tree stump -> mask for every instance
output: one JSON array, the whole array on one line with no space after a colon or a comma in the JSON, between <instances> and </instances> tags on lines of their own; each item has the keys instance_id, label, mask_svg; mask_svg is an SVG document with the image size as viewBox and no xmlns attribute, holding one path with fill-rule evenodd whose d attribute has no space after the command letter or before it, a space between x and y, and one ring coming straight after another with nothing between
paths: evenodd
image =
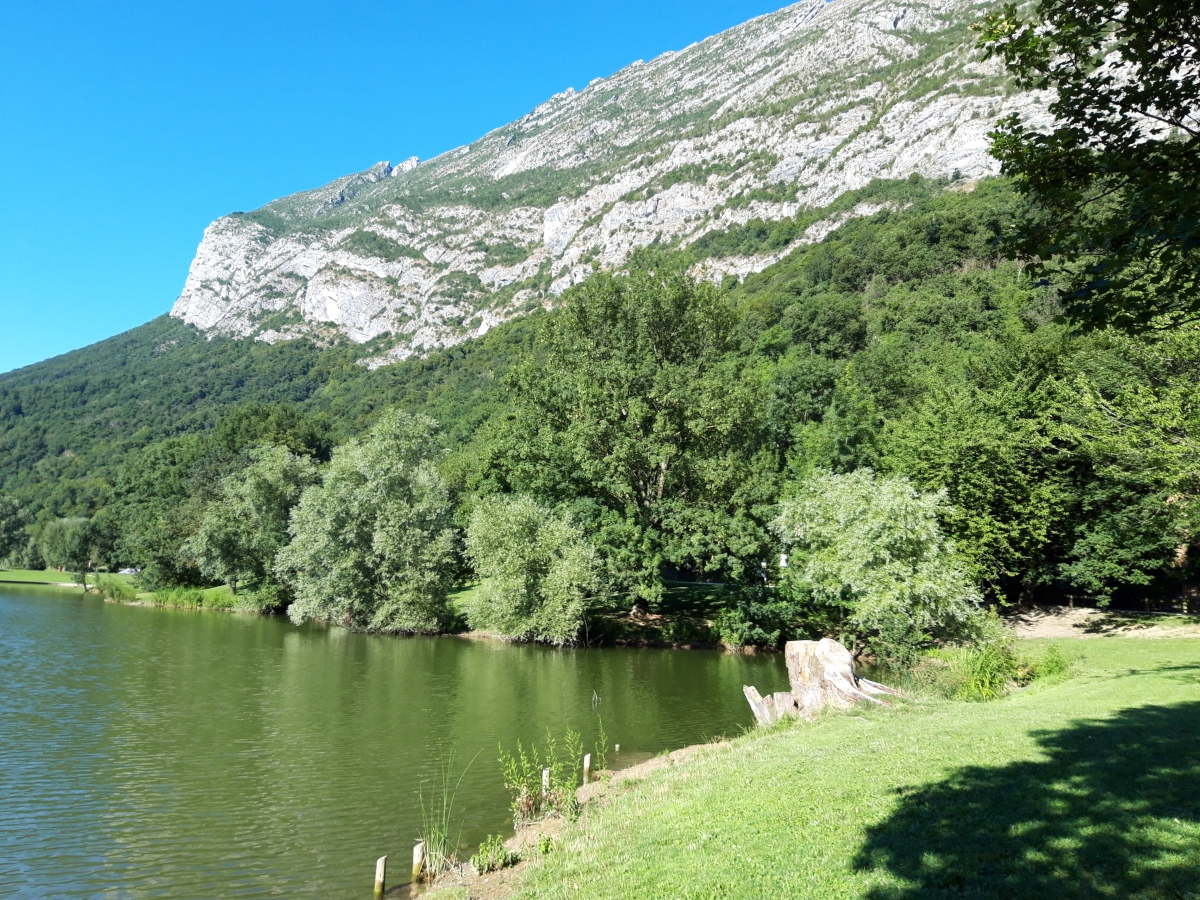
<instances>
[{"instance_id":1,"label":"tree stump","mask_svg":"<svg viewBox=\"0 0 1200 900\"><path fill-rule=\"evenodd\" d=\"M901 696L899 691L855 675L853 669L853 657L845 647L836 641L826 638L819 641L794 641L786 643L785 656L791 687L791 692L779 692L764 698L753 686L744 686L743 690L759 724L771 724L786 715L799 715L810 718L827 705L842 709L863 701L890 706L886 700L879 699L880 694Z\"/></svg>"}]
</instances>

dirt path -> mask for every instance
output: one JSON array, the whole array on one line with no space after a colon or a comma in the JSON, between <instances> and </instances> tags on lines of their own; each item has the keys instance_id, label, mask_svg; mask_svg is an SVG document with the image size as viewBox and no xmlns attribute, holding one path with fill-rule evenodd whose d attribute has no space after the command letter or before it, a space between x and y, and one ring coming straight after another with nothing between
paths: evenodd
<instances>
[{"instance_id":1,"label":"dirt path","mask_svg":"<svg viewBox=\"0 0 1200 900\"><path fill-rule=\"evenodd\" d=\"M1054 607L1040 607L1015 613L1006 617L1007 624L1022 638L1090 638L1119 635L1152 638L1200 638L1200 617L1164 614L1142 614L1120 611L1107 611L1088 608Z\"/></svg>"}]
</instances>

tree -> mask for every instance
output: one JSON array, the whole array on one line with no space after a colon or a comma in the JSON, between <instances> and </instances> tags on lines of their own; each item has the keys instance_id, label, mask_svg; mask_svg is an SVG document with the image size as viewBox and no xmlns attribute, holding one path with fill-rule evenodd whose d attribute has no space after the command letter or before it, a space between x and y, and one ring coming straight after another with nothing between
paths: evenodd
<instances>
[{"instance_id":1,"label":"tree","mask_svg":"<svg viewBox=\"0 0 1200 900\"><path fill-rule=\"evenodd\" d=\"M187 551L212 505L220 499L225 478L240 472L252 463L255 448L280 445L299 457L320 459L327 456L327 440L320 425L287 405L251 404L228 411L209 433L185 435L159 442L130 455L115 480L111 510L120 527L119 553L143 566L142 581L148 587L203 584L214 575L207 575L199 569L194 552ZM220 551L215 543L222 539L210 520L206 554L212 562L216 555L235 553L235 544ZM236 571L221 565L221 572Z\"/></svg>"},{"instance_id":2,"label":"tree","mask_svg":"<svg viewBox=\"0 0 1200 900\"><path fill-rule=\"evenodd\" d=\"M1087 453L1092 472L1080 489L1082 508L1076 524L1070 559L1061 567L1064 578L1104 602L1123 585L1148 586L1159 580L1175 587L1195 569L1188 550L1200 528L1200 407L1195 386L1200 378L1200 327L1192 324L1137 338L1117 333L1097 335L1092 357L1108 357L1109 368L1078 374L1074 385L1077 402L1069 408L1063 431Z\"/></svg>"},{"instance_id":3,"label":"tree","mask_svg":"<svg viewBox=\"0 0 1200 900\"><path fill-rule=\"evenodd\" d=\"M1175 321L1200 316L1200 51L1200 7L1192 0L1036 0L1028 19L1011 3L982 22L980 44L990 56L1001 56L1022 89L1054 91L1049 108L1056 122L1049 132L1031 127L1015 115L1001 121L993 135L993 153L1033 204L1028 217L1009 245L1012 253L1032 259L1032 270L1062 279L1062 299L1069 317L1089 328L1113 325L1131 332L1150 328L1163 316Z\"/></svg>"},{"instance_id":4,"label":"tree","mask_svg":"<svg viewBox=\"0 0 1200 900\"><path fill-rule=\"evenodd\" d=\"M945 503L945 492L919 494L903 476L877 477L869 468L842 475L818 471L795 487L794 495L782 503L775 527L792 552L781 586L786 597L828 619L833 635L859 652L866 648L897 662L910 658L916 648L932 640L969 636L978 615L979 597L951 543L942 536L938 520Z\"/></svg>"},{"instance_id":5,"label":"tree","mask_svg":"<svg viewBox=\"0 0 1200 900\"><path fill-rule=\"evenodd\" d=\"M559 645L574 642L583 626L587 606L595 601L601 588L600 559L580 528L563 515L555 513L525 496L498 495L481 500L472 513L466 539L467 555L483 583L464 605L472 629L490 631L506 637L536 640Z\"/></svg>"},{"instance_id":6,"label":"tree","mask_svg":"<svg viewBox=\"0 0 1200 900\"><path fill-rule=\"evenodd\" d=\"M698 284L683 271L651 264L624 277L600 273L566 294L566 308L547 320L540 353L532 355L512 379L513 413L492 432L496 443L487 451L502 474L501 489L529 494L550 505L567 503L589 533L616 584L644 604L661 596L660 567L665 563L700 572L719 572L736 581L758 566L772 542L764 521L776 490L777 459L772 449L763 446L758 386L730 356L737 315L712 284Z\"/></svg>"},{"instance_id":7,"label":"tree","mask_svg":"<svg viewBox=\"0 0 1200 900\"><path fill-rule=\"evenodd\" d=\"M954 540L974 579L996 589L1018 577L1035 573L1046 547L1061 535L1076 500L1068 468L1072 459L1056 441L1057 384L1022 374L985 386L937 386L910 408L906 415L888 423L883 432L881 460L888 470L907 476L922 490L946 489L950 503L941 507L942 522Z\"/></svg>"},{"instance_id":8,"label":"tree","mask_svg":"<svg viewBox=\"0 0 1200 900\"><path fill-rule=\"evenodd\" d=\"M24 549L24 545L27 541L27 536L25 532L26 518L23 510L15 498L0 493L0 564L13 555Z\"/></svg>"},{"instance_id":9,"label":"tree","mask_svg":"<svg viewBox=\"0 0 1200 900\"><path fill-rule=\"evenodd\" d=\"M276 575L293 590L295 598L288 612L293 621L318 620L363 630L393 632L433 632L440 628L449 616L446 598L455 564L455 542L447 489L434 463L439 454L435 423L430 418L391 412L384 415L366 438L337 447L321 483L305 489L289 523L290 543L278 553Z\"/></svg>"},{"instance_id":10,"label":"tree","mask_svg":"<svg viewBox=\"0 0 1200 900\"><path fill-rule=\"evenodd\" d=\"M52 520L43 526L39 535L39 544L43 558L52 567L60 566L73 575L86 591L87 587L86 576L94 568L99 558L99 549L91 520L77 517Z\"/></svg>"},{"instance_id":11,"label":"tree","mask_svg":"<svg viewBox=\"0 0 1200 900\"><path fill-rule=\"evenodd\" d=\"M194 556L201 571L208 576L226 581L235 595L239 580L264 585L272 577L276 553L288 542L288 519L303 490L317 482L317 467L311 457L294 455L282 446L261 446L249 451L251 465L222 479L219 497L208 505L195 535L186 543L185 550Z\"/></svg>"}]
</instances>

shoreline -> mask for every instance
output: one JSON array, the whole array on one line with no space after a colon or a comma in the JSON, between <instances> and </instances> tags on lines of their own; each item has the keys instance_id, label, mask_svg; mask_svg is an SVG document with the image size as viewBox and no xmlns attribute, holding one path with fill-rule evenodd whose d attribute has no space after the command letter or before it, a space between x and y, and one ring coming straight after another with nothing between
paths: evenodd
<instances>
[{"instance_id":1,"label":"shoreline","mask_svg":"<svg viewBox=\"0 0 1200 900\"><path fill-rule=\"evenodd\" d=\"M1178 855L1177 846L1193 847L1195 823L1176 814L1188 798L1184 776L1197 725L1191 687L1171 671L1195 664L1196 642L1153 639L1183 637L1161 621L1146 629L1071 637L1112 636L1113 641L1092 641L1073 671L984 704L915 696L912 703L886 710L858 706L821 716L817 723L776 725L658 755L578 788L579 817L544 819L518 828L503 846L527 856L510 867L479 876L465 863L421 886L395 888L397 896L426 896L431 900L508 900L515 896L569 896L597 900L618 896L675 896L686 883L700 896L819 898L833 896L872 897L881 886L944 892L941 873L924 869L926 853L942 851L955 860L970 893L984 893L1000 872L1040 895L1046 882L1024 862L1035 852L1067 865L1075 859L1055 843L1059 832L1016 827L1032 821L1061 825L1062 817L1029 785L1060 777L1067 762L1081 775L1080 795L1064 801L1076 804L1070 828L1091 823L1100 802L1120 804L1119 813L1104 812L1102 821L1127 827L1151 802L1150 823L1132 826L1161 853L1141 852L1148 864L1174 851L1163 877L1166 887L1182 887L1195 863ZM1118 862L1095 871L1115 895L1132 896L1138 886L1117 854L1100 856ZM734 847L751 876L730 875L723 848ZM1148 720L1164 727L1149 730L1171 746L1165 755L1156 743L1139 744ZM1055 868L1046 875L1052 887L1069 888ZM1153 760L1176 776L1165 788ZM1114 740L1133 747L1132 754L1111 754ZM863 778L863 747L869 747L870 778ZM892 853L864 857L864 851L881 845ZM538 849L543 834L552 841L546 853Z\"/></svg>"},{"instance_id":2,"label":"shoreline","mask_svg":"<svg viewBox=\"0 0 1200 900\"><path fill-rule=\"evenodd\" d=\"M1006 611L1001 617L1014 636L1020 639L1089 639L1107 636L1181 637L1200 638L1200 614L1191 612L1123 609L1050 605L1016 608ZM135 600L121 600L106 596L93 584L84 589L78 582L41 581L5 578L0 574L0 587L43 588L60 593L78 591L81 597L97 596L106 603L150 609L168 609L269 616L284 615L240 608L235 605L184 605L153 602L149 593L140 594ZM754 647L734 647L718 642L697 641L672 642L645 635L634 635L563 645L555 649L604 649L608 648L704 651L750 655L781 653L777 649ZM483 631L464 630L423 635L368 632L360 633L401 637L441 637L519 645L553 646L508 638ZM653 613L654 622L633 624L642 625L671 621L676 617Z\"/></svg>"}]
</instances>

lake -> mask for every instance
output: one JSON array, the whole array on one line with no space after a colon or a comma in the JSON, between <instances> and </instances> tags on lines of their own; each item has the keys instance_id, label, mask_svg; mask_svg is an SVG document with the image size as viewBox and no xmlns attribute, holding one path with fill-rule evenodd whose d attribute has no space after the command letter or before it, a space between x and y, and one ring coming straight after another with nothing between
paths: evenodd
<instances>
[{"instance_id":1,"label":"lake","mask_svg":"<svg viewBox=\"0 0 1200 900\"><path fill-rule=\"evenodd\" d=\"M512 834L496 751L573 727L591 751L600 716L611 743L620 743L624 761L739 732L753 720L740 688L787 689L782 657L641 649L558 649L453 638L398 638L292 625L284 618L117 606L74 594L0 587L0 895L23 897L370 897L375 858L389 854L389 884L402 882L420 826L421 790L430 796L441 762L452 754L456 772L467 768L456 798L461 843L468 852L489 833Z\"/></svg>"}]
</instances>

